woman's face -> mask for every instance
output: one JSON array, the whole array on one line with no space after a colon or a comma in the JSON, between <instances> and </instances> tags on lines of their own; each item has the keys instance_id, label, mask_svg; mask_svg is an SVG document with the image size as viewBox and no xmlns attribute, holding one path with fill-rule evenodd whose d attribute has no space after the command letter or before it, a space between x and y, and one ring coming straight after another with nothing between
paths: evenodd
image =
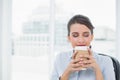
<instances>
[{"instance_id":1,"label":"woman's face","mask_svg":"<svg viewBox=\"0 0 120 80\"><path fill-rule=\"evenodd\" d=\"M76 46L90 46L90 44L93 38L93 34L91 34L91 32L89 28L86 28L88 27L82 24L76 23L74 24L72 24L70 28L70 36L69 34L68 39L71 43L73 48Z\"/></svg>"}]
</instances>

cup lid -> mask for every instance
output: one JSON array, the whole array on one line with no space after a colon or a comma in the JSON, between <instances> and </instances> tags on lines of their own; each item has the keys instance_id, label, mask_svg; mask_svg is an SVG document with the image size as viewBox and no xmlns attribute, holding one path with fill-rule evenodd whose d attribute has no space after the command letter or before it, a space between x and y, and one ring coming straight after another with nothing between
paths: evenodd
<instances>
[{"instance_id":1,"label":"cup lid","mask_svg":"<svg viewBox=\"0 0 120 80\"><path fill-rule=\"evenodd\" d=\"M77 46L73 49L76 50L87 50L88 46Z\"/></svg>"}]
</instances>

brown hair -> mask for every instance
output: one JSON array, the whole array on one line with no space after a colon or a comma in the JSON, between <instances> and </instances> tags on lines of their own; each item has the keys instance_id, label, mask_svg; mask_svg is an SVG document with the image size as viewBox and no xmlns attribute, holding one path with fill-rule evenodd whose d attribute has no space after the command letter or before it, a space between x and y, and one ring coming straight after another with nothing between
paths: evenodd
<instances>
[{"instance_id":1,"label":"brown hair","mask_svg":"<svg viewBox=\"0 0 120 80\"><path fill-rule=\"evenodd\" d=\"M92 35L93 33L93 31L94 27L88 17L81 15L76 15L72 17L69 21L67 25L68 33L68 37L70 35L70 31L71 25L77 23L82 24L86 26L90 29Z\"/></svg>"}]
</instances>

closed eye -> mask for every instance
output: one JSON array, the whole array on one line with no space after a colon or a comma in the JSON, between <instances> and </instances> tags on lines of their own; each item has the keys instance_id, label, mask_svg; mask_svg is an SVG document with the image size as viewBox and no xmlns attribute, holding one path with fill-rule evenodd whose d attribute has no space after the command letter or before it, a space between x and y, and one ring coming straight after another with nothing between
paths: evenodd
<instances>
[{"instance_id":1,"label":"closed eye","mask_svg":"<svg viewBox=\"0 0 120 80\"><path fill-rule=\"evenodd\" d=\"M73 33L72 34L73 37L78 37L79 35L79 33L75 32Z\"/></svg>"},{"instance_id":2,"label":"closed eye","mask_svg":"<svg viewBox=\"0 0 120 80\"><path fill-rule=\"evenodd\" d=\"M89 32L84 32L83 35L85 37L89 37L90 33L89 35Z\"/></svg>"}]
</instances>

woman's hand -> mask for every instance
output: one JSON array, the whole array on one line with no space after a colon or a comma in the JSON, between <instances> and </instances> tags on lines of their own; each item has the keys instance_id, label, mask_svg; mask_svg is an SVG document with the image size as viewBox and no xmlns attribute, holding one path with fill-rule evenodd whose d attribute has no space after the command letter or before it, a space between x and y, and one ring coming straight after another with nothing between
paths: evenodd
<instances>
[{"instance_id":1,"label":"woman's hand","mask_svg":"<svg viewBox=\"0 0 120 80\"><path fill-rule=\"evenodd\" d=\"M88 49L89 55L80 55L80 58L88 58L80 62L83 63L82 67L87 68L92 67L94 69L96 76L96 80L104 80L103 77L101 70L99 66L94 58L90 49Z\"/></svg>"},{"instance_id":2,"label":"woman's hand","mask_svg":"<svg viewBox=\"0 0 120 80\"><path fill-rule=\"evenodd\" d=\"M89 49L88 48L89 55L80 55L80 58L87 58L85 59L80 63L83 63L82 67L88 68L91 67L95 70L99 69L99 66L94 58L91 50Z\"/></svg>"},{"instance_id":3,"label":"woman's hand","mask_svg":"<svg viewBox=\"0 0 120 80\"><path fill-rule=\"evenodd\" d=\"M74 52L72 58L71 62L69 63L66 69L62 75L60 79L61 80L68 80L69 79L69 75L73 72L82 70L81 69L82 63L79 63L83 61L83 59L79 58L75 59L75 57L77 53L78 52Z\"/></svg>"},{"instance_id":4,"label":"woman's hand","mask_svg":"<svg viewBox=\"0 0 120 80\"><path fill-rule=\"evenodd\" d=\"M92 53L90 49L88 49L89 55L80 55L79 58L75 59L75 57L77 53L76 51L74 54L73 54L71 62L69 63L66 69L62 75L60 79L61 80L69 80L69 75L73 72L82 70L82 68L87 68L92 67L94 70L96 74L96 80L103 80L103 77L100 69L98 64L97 64L95 59L93 58ZM85 58L87 59L84 59Z\"/></svg>"}]
</instances>

